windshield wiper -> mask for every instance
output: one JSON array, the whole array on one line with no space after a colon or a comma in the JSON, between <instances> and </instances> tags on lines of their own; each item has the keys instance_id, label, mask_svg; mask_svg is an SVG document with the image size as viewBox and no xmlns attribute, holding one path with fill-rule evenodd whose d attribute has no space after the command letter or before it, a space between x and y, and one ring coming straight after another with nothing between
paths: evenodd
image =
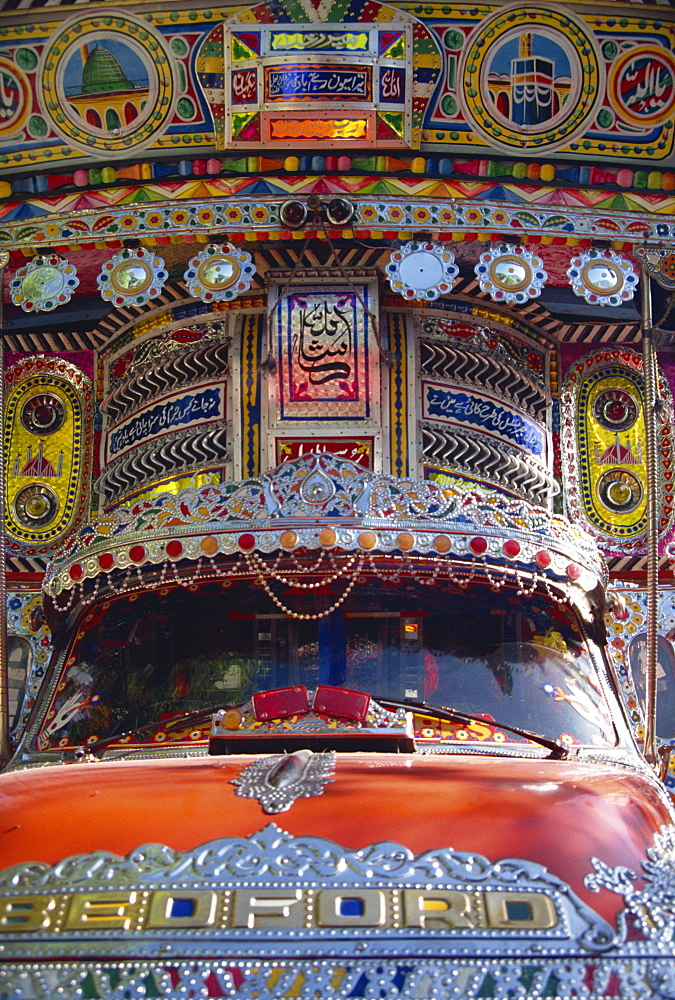
<instances>
[{"instance_id":1,"label":"windshield wiper","mask_svg":"<svg viewBox=\"0 0 675 1000\"><path fill-rule=\"evenodd\" d=\"M185 724L189 721L196 722L209 718L219 711L226 711L236 707L229 704L223 704L201 709L193 710L153 722L98 740L94 743L86 744L76 750L82 749L88 754L92 754L98 751L104 750L113 745L119 744L121 740L147 733L149 735L164 727L168 728L181 723ZM142 749L134 745L123 744L114 748L122 750Z\"/></svg>"},{"instance_id":2,"label":"windshield wiper","mask_svg":"<svg viewBox=\"0 0 675 1000\"><path fill-rule=\"evenodd\" d=\"M386 698L373 697L375 701L385 708L416 710L439 719L454 722L487 724L514 734L551 750L550 757L554 759L566 759L569 755L569 749L562 744L533 732L505 724L495 720L488 720L484 717L463 712L451 708L434 706L422 701L399 701Z\"/></svg>"},{"instance_id":3,"label":"windshield wiper","mask_svg":"<svg viewBox=\"0 0 675 1000\"><path fill-rule=\"evenodd\" d=\"M440 719L452 722L489 724L540 745L549 750L551 759L566 759L569 754L568 748L556 741L547 739L539 734L495 721L489 721L479 715L474 715L447 707L439 707L416 701L400 701L387 698L373 697L374 701L385 708L394 709L415 710ZM128 752L145 748L136 745L120 744L121 740L144 734L150 735L163 727L169 728L189 721L196 722L212 717L216 712L235 708L230 703L186 712L168 719L160 720L101 739L93 743L84 745L81 749L88 755L103 751L114 745L116 750Z\"/></svg>"}]
</instances>

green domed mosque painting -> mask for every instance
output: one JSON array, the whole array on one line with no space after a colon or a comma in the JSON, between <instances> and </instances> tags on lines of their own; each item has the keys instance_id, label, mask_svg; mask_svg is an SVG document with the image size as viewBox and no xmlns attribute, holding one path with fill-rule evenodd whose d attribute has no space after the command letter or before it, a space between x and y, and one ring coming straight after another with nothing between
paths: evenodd
<instances>
[{"instance_id":1,"label":"green domed mosque painting","mask_svg":"<svg viewBox=\"0 0 675 1000\"><path fill-rule=\"evenodd\" d=\"M149 92L149 79L147 70L141 58L126 44L116 40L105 39L84 45L73 54L66 65L64 76L64 92L69 103L90 127L106 132L119 132L136 121L142 114L147 103Z\"/></svg>"},{"instance_id":2,"label":"green domed mosque painting","mask_svg":"<svg viewBox=\"0 0 675 1000\"><path fill-rule=\"evenodd\" d=\"M48 39L37 82L41 92L41 105L55 132L72 148L88 153L97 149L111 156L126 155L131 149L145 147L156 141L168 126L175 106L176 80L172 54L162 35L137 16L120 12L114 19L99 11L75 15Z\"/></svg>"}]
</instances>

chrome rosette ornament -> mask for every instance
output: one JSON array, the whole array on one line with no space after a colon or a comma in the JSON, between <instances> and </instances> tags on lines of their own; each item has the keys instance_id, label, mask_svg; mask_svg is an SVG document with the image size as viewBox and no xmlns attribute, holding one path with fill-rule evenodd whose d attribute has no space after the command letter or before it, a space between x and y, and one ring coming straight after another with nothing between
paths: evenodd
<instances>
[{"instance_id":1,"label":"chrome rosette ornament","mask_svg":"<svg viewBox=\"0 0 675 1000\"><path fill-rule=\"evenodd\" d=\"M479 282L481 291L488 294L495 301L508 304L522 304L539 296L547 280L548 276L541 259L532 252L519 245L502 243L491 247L481 255L474 272Z\"/></svg>"},{"instance_id":2,"label":"chrome rosette ornament","mask_svg":"<svg viewBox=\"0 0 675 1000\"><path fill-rule=\"evenodd\" d=\"M50 311L69 302L75 289L79 284L76 268L58 254L36 255L29 263L17 269L15 277L8 283L13 304L19 306L26 312Z\"/></svg>"},{"instance_id":3,"label":"chrome rosette ornament","mask_svg":"<svg viewBox=\"0 0 675 1000\"><path fill-rule=\"evenodd\" d=\"M133 305L141 306L160 294L169 275L163 258L142 247L123 249L104 264L97 278L98 285L102 299L116 306Z\"/></svg>"},{"instance_id":4,"label":"chrome rosette ornament","mask_svg":"<svg viewBox=\"0 0 675 1000\"><path fill-rule=\"evenodd\" d=\"M184 276L190 295L204 302L215 302L232 300L248 290L256 271L251 255L243 251L237 251L230 245L210 244L191 260Z\"/></svg>"},{"instance_id":5,"label":"chrome rosette ornament","mask_svg":"<svg viewBox=\"0 0 675 1000\"><path fill-rule=\"evenodd\" d=\"M590 305L611 306L616 307L633 299L639 277L628 260L608 249L592 248L571 259L567 275L575 295L585 298Z\"/></svg>"},{"instance_id":6,"label":"chrome rosette ornament","mask_svg":"<svg viewBox=\"0 0 675 1000\"><path fill-rule=\"evenodd\" d=\"M389 262L386 266L386 275L392 290L406 299L433 301L451 290L460 271L454 261L454 254L442 245L429 242L412 241L391 253Z\"/></svg>"}]
</instances>

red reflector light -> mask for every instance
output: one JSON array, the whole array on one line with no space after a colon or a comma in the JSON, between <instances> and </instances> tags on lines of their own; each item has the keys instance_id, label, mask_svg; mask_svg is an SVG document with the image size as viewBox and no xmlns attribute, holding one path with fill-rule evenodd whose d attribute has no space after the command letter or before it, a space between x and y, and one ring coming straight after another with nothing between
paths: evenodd
<instances>
[{"instance_id":1,"label":"red reflector light","mask_svg":"<svg viewBox=\"0 0 675 1000\"><path fill-rule=\"evenodd\" d=\"M312 707L315 712L341 718L363 722L366 718L370 702L370 694L343 688L319 685L316 690L313 701Z\"/></svg>"},{"instance_id":2,"label":"red reflector light","mask_svg":"<svg viewBox=\"0 0 675 1000\"><path fill-rule=\"evenodd\" d=\"M256 693L252 696L252 700L255 718L259 721L266 721L294 716L307 714L310 710L307 688L303 686L295 686Z\"/></svg>"}]
</instances>

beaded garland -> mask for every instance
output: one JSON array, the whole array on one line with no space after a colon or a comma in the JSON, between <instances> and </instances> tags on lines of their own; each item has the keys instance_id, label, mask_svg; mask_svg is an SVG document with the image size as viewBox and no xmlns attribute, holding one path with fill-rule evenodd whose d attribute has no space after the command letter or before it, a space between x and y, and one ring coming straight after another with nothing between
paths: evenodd
<instances>
[{"instance_id":1,"label":"beaded garland","mask_svg":"<svg viewBox=\"0 0 675 1000\"><path fill-rule=\"evenodd\" d=\"M467 484L441 485L375 474L352 462L325 454L309 455L287 463L257 479L185 490L176 496L162 495L117 508L81 531L49 567L44 588L58 610L65 610L77 600L94 601L104 578L114 593L145 585L158 572L152 586L163 586L169 572L180 585L193 586L198 579L244 575L258 580L282 610L292 613L271 591L270 580L289 585L291 577L281 566L281 558L293 560L308 551L318 553L314 568L297 561L291 584L297 589L311 589L340 577L348 580L349 593L366 563L372 571L377 553L398 553L432 583L441 572L465 587L478 572L497 590L510 578L520 588L534 588L545 581L556 581L557 589L578 588L587 592L605 577L605 567L589 536L562 518L520 501L476 491ZM304 481L322 475L331 487L322 503L306 503L301 492ZM177 569L180 562L191 561L194 570ZM452 565L467 565L468 569L456 575ZM94 580L93 591L85 589L86 580ZM318 574L319 582L307 578L307 572ZM267 558L277 552L275 563Z\"/></svg>"}]
</instances>

